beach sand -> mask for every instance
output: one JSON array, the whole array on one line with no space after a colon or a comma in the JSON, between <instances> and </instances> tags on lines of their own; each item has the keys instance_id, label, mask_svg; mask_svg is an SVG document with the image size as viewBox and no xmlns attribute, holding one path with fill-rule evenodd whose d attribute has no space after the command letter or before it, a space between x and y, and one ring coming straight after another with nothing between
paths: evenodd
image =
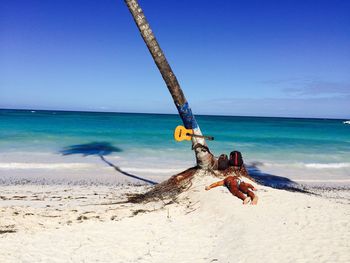
<instances>
[{"instance_id":1,"label":"beach sand","mask_svg":"<svg viewBox=\"0 0 350 263\"><path fill-rule=\"evenodd\" d=\"M235 262L350 262L350 197L349 190L318 190L316 194L307 194L258 186L259 202L257 206L248 205L243 206L241 201L230 194L226 188L218 187L209 191L204 190L205 186L218 180L216 178L198 175L193 179L191 188L180 195L176 202L167 205L163 202L153 202L145 204L115 204L126 199L127 194L145 192L149 186L122 185L113 187L109 186L27 185L0 185L0 262Z\"/></svg>"}]
</instances>

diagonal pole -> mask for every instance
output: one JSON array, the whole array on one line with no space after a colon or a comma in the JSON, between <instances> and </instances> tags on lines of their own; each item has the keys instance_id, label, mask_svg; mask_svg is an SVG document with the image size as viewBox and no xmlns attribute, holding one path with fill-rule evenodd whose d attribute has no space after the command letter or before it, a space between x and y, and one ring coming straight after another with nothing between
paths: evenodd
<instances>
[{"instance_id":1,"label":"diagonal pole","mask_svg":"<svg viewBox=\"0 0 350 263\"><path fill-rule=\"evenodd\" d=\"M185 127L188 129L193 129L193 133L196 135L202 135L201 131L181 88L176 77L169 64L152 31L140 6L136 0L124 0L128 7L140 32L142 37L150 52L165 82L172 97L176 107ZM197 165L201 168L210 168L213 164L213 157L208 148L204 138L192 137L192 147L195 151L196 155Z\"/></svg>"}]
</instances>

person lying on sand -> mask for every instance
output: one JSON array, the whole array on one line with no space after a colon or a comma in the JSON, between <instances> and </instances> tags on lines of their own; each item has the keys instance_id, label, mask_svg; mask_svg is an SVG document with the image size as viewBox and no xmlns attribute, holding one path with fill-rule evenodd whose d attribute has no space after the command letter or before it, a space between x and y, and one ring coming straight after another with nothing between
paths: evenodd
<instances>
[{"instance_id":1,"label":"person lying on sand","mask_svg":"<svg viewBox=\"0 0 350 263\"><path fill-rule=\"evenodd\" d=\"M205 190L209 190L215 187L220 186L226 186L233 195L236 196L242 200L244 205L249 203L251 201L251 205L256 205L258 201L258 197L250 190L256 191L257 189L252 185L243 181L237 176L229 176L222 180L214 183L210 185L205 187Z\"/></svg>"}]
</instances>

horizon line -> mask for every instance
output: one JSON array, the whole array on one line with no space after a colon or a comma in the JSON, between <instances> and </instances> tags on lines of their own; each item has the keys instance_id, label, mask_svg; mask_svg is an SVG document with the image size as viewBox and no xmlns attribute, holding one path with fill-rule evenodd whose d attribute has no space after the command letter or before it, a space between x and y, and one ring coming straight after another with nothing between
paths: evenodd
<instances>
[{"instance_id":1,"label":"horizon line","mask_svg":"<svg viewBox=\"0 0 350 263\"><path fill-rule=\"evenodd\" d=\"M4 110L25 111L31 111L62 112L72 112L93 113L104 113L125 114L139 114L160 115L178 115L178 113L170 113L148 112L133 112L113 111L109 111L87 110L74 110L52 109L46 109L24 108L1 108L0 106L0 111ZM236 115L214 114L194 114L194 116L201 116L222 117L237 117L258 118L275 118L296 119L313 119L334 120L346 120L349 118L343 118L321 117L302 117L280 116L264 116L242 115Z\"/></svg>"}]
</instances>

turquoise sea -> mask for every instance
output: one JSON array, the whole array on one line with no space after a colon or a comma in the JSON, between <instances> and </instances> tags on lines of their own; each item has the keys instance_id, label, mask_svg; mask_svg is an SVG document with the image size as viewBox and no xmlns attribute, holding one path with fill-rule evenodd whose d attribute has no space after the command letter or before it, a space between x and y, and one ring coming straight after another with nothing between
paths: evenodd
<instances>
[{"instance_id":1,"label":"turquoise sea","mask_svg":"<svg viewBox=\"0 0 350 263\"><path fill-rule=\"evenodd\" d=\"M0 110L0 182L5 183L18 180L39 180L58 182L74 180L82 181L89 180L96 182L128 182L128 180L117 174L99 160L98 155L93 152L85 156L79 153L63 155L64 151L78 145L106 145L113 150L104 153L108 159L127 171L158 181L162 181L171 175L192 166L195 162L190 141L175 142L173 138L174 127L182 123L178 115L154 114L79 112L24 110ZM235 150L241 151L246 163L259 168L262 172L286 177L299 182L310 183L350 183L350 125L342 123L346 120L329 119L275 118L220 116L195 116L204 135L214 136L216 140L207 142L215 156Z\"/></svg>"}]
</instances>

